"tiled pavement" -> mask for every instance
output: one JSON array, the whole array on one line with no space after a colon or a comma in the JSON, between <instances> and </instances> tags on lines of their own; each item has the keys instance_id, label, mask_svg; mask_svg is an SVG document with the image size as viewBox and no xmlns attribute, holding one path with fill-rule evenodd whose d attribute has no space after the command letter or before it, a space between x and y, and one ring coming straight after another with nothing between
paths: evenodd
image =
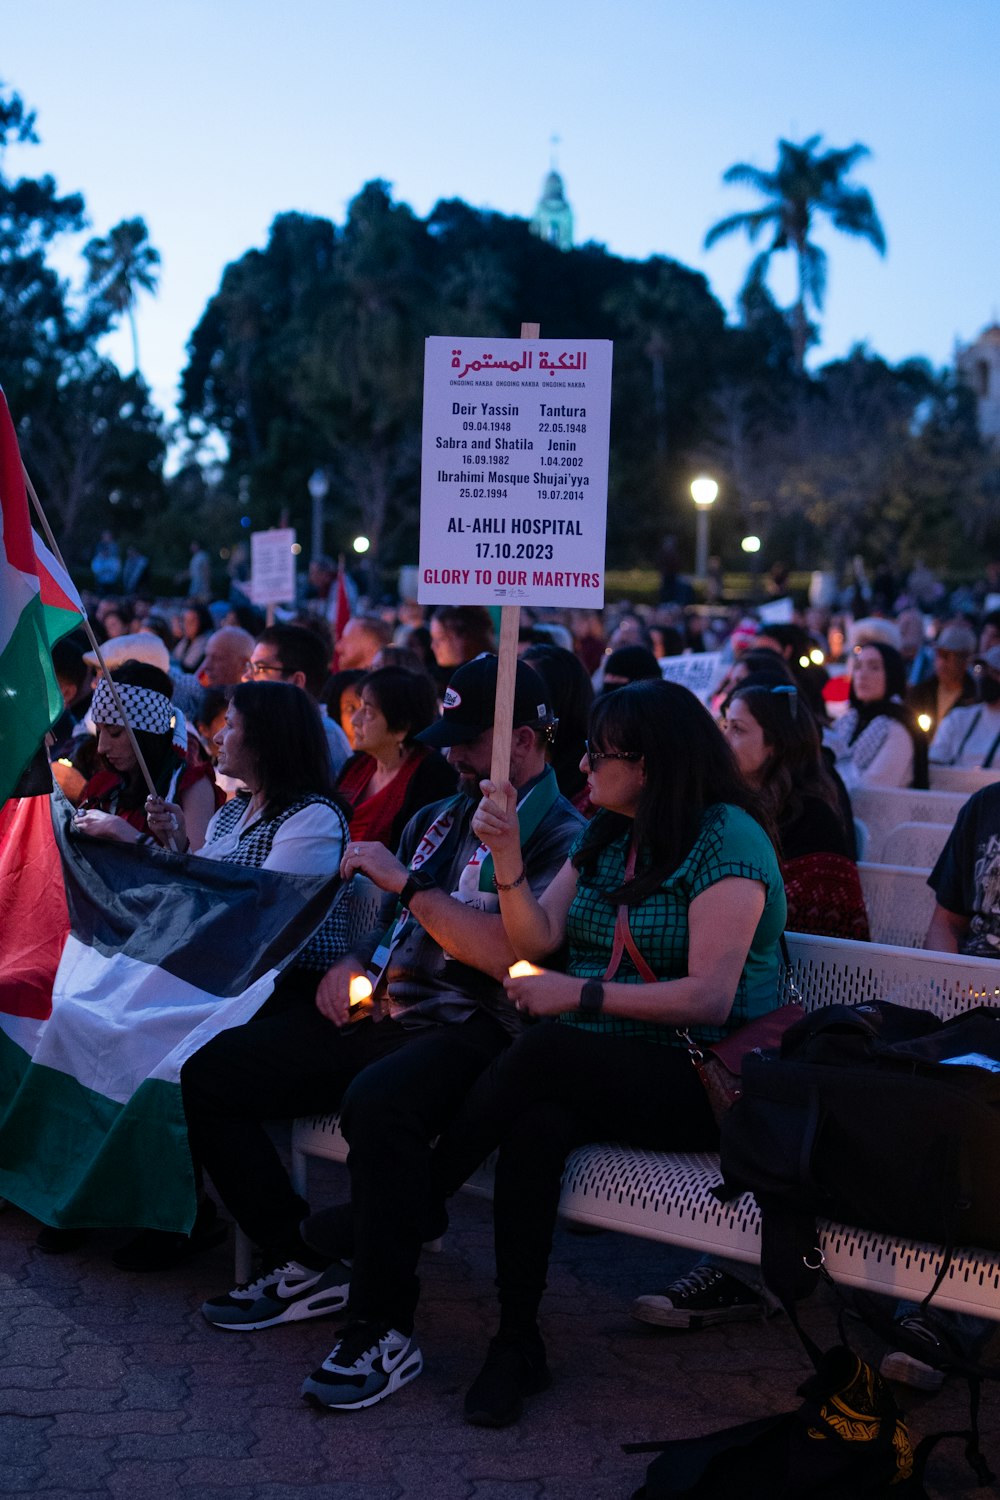
<instances>
[{"instance_id":1,"label":"tiled pavement","mask_svg":"<svg viewBox=\"0 0 1000 1500\"><path fill-rule=\"evenodd\" d=\"M694 1335L659 1332L630 1321L626 1311L632 1295L654 1289L690 1260L650 1243L613 1235L558 1234L545 1311L545 1330L556 1384L530 1402L520 1425L497 1433L468 1427L461 1418L461 1393L476 1369L493 1322L489 1205L463 1194L443 1250L422 1261L424 1289L418 1332L426 1363L425 1374L385 1403L353 1415L317 1413L300 1401L299 1383L330 1349L334 1324L313 1321L253 1334L229 1334L210 1329L197 1313L200 1300L232 1284L231 1246L211 1251L166 1276L151 1278L115 1272L108 1255L121 1236L99 1235L78 1255L47 1257L33 1247L37 1225L13 1208L0 1215L0 1494L63 1500L164 1500L526 1500L626 1500L640 1482L646 1459L621 1453L620 1442L691 1434L792 1407L807 1366L784 1319L729 1326ZM909 1401L914 1432L963 1424L962 1387L952 1382L941 1396ZM955 1444L933 1464L931 1493L955 1500L982 1498ZM1000 1387L991 1387L984 1403L984 1446L1000 1472ZM314 1175L314 1203L345 1195L343 1168L323 1164ZM832 1305L819 1297L803 1319L822 1344L836 1338Z\"/></svg>"}]
</instances>

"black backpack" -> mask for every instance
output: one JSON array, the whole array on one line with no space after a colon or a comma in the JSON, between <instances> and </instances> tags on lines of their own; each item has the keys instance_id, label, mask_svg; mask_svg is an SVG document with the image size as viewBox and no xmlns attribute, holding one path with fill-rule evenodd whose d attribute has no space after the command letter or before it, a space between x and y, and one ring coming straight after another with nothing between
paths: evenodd
<instances>
[{"instance_id":1,"label":"black backpack","mask_svg":"<svg viewBox=\"0 0 1000 1500\"><path fill-rule=\"evenodd\" d=\"M854 1007L832 1006L813 1012L785 1033L780 1051L748 1056L743 1067L743 1096L723 1120L720 1153L726 1199L750 1189L762 1208L762 1264L766 1278L774 1246L768 1230L783 1209L805 1227L818 1217L945 1246L971 1245L1000 1250L1000 1009L985 1006L943 1023L931 1014L882 1002ZM803 1250L816 1244L814 1228Z\"/></svg>"}]
</instances>

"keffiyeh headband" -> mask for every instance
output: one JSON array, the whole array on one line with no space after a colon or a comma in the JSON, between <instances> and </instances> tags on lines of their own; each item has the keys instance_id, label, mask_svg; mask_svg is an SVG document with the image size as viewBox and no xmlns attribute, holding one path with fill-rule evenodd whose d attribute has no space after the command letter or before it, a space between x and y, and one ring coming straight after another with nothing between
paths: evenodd
<instances>
[{"instance_id":1,"label":"keffiyeh headband","mask_svg":"<svg viewBox=\"0 0 1000 1500\"><path fill-rule=\"evenodd\" d=\"M184 716L165 695L154 690L129 684L116 683L117 693L127 713L133 730L157 734L172 732L173 741L183 753L186 749L187 729ZM106 679L102 677L95 687L90 714L95 724L107 724L124 727L124 723Z\"/></svg>"}]
</instances>

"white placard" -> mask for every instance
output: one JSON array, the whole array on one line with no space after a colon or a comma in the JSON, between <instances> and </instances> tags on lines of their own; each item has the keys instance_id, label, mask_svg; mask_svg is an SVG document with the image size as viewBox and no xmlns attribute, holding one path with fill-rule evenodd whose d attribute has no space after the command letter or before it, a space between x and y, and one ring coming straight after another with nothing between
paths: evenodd
<instances>
[{"instance_id":1,"label":"white placard","mask_svg":"<svg viewBox=\"0 0 1000 1500\"><path fill-rule=\"evenodd\" d=\"M757 609L757 614L761 624L775 624L792 623L795 611L794 600L790 597L783 597L774 601L760 605Z\"/></svg>"},{"instance_id":2,"label":"white placard","mask_svg":"<svg viewBox=\"0 0 1000 1500\"><path fill-rule=\"evenodd\" d=\"M664 679L685 686L704 704L708 704L713 693L725 674L728 666L721 652L707 652L668 657L660 660L661 673Z\"/></svg>"},{"instance_id":3,"label":"white placard","mask_svg":"<svg viewBox=\"0 0 1000 1500\"><path fill-rule=\"evenodd\" d=\"M285 528L251 533L251 575L249 589L252 602L262 606L294 600L296 595L295 556L291 550L296 540L295 529Z\"/></svg>"},{"instance_id":4,"label":"white placard","mask_svg":"<svg viewBox=\"0 0 1000 1500\"><path fill-rule=\"evenodd\" d=\"M418 600L422 603L599 607L603 606L612 351L610 340L491 339L432 337L426 340Z\"/></svg>"}]
</instances>

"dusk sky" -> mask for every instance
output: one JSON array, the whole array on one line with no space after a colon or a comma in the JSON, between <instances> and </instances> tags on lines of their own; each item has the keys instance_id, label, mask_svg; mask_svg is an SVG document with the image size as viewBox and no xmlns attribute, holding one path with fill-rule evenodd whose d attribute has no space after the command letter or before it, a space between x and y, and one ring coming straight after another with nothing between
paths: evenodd
<instances>
[{"instance_id":1,"label":"dusk sky","mask_svg":"<svg viewBox=\"0 0 1000 1500\"><path fill-rule=\"evenodd\" d=\"M382 176L421 216L445 196L530 218L558 135L557 158L576 217L576 241L595 240L622 256L664 254L703 271L729 312L753 251L741 237L704 252L704 230L718 218L756 204L751 193L721 184L723 170L739 159L772 168L779 135L797 141L821 132L828 147L864 142L873 153L853 174L874 196L890 245L884 262L868 245L820 230L831 264L822 342L812 363L840 356L860 340L894 362L915 353L949 363L956 337L970 341L1000 310L1000 233L996 165L1000 126L1000 7L995 0L846 0L819 8L778 0L617 0L524 0L361 4L354 0L163 0L155 6L109 0L94 8L66 0L36 0L5 15L1 77L37 111L42 146L9 151L7 173L54 174L61 190L84 193L94 234L141 214L163 258L161 291L139 305L140 360L160 405L172 407L187 340L228 262L264 242L274 214L294 209L343 221L346 205L367 179ZM779 301L792 300L791 267L771 281ZM108 350L129 369L128 335L117 335ZM78 275L76 254L63 253L59 264Z\"/></svg>"}]
</instances>

